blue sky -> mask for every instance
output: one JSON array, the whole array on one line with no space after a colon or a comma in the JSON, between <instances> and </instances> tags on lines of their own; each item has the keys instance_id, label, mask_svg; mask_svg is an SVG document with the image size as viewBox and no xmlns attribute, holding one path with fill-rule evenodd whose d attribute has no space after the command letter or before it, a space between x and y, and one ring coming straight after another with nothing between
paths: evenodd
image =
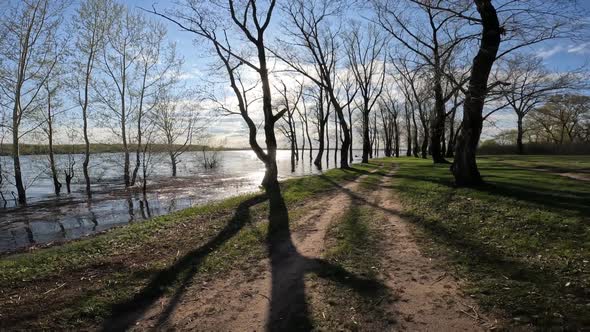
<instances>
[{"instance_id":1,"label":"blue sky","mask_svg":"<svg viewBox=\"0 0 590 332\"><path fill-rule=\"evenodd\" d=\"M562 71L578 67L585 63L590 63L590 38L587 34L585 40L555 40L534 46L533 51L543 58L547 67L553 70ZM170 39L176 41L179 53L185 58L184 77L189 85L200 85L209 75L207 65L216 59L207 53L208 48L207 44L200 45L195 43L193 34L182 31L175 25L169 22L164 22L168 27ZM245 126L239 117L224 118L216 124L212 134L218 137L229 137L228 144L233 145L246 146L244 138ZM511 112L505 112L499 115L502 119L496 123L496 127L487 127L484 131L484 137L493 136L499 130L514 127L515 121L511 116ZM172 6L171 1L137 0L122 1L131 8L136 7L151 8L153 4L158 10L163 11ZM579 3L583 8L590 11L590 0L584 0Z\"/></svg>"},{"instance_id":2,"label":"blue sky","mask_svg":"<svg viewBox=\"0 0 590 332\"><path fill-rule=\"evenodd\" d=\"M546 42L535 47L540 52L539 54L545 61L548 67L555 70L566 70L577 67L590 59L590 36L586 35L585 40L579 41L574 41L567 39ZM170 38L177 42L179 50L184 56L186 61L187 67L201 67L203 63L203 54L197 51L193 41L193 34L181 31L172 23L166 22L169 29ZM138 0L123 1L131 7L136 7L151 8L153 4L159 10L163 10L171 6L170 1ZM578 3L583 8L590 11L590 0L583 0Z\"/></svg>"}]
</instances>

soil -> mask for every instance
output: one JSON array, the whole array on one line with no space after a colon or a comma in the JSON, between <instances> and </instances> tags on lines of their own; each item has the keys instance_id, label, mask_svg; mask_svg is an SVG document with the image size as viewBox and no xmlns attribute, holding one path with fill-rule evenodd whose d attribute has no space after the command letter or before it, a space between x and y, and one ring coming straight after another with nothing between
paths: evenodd
<instances>
[{"instance_id":1,"label":"soil","mask_svg":"<svg viewBox=\"0 0 590 332\"><path fill-rule=\"evenodd\" d=\"M165 297L156 302L138 319L135 326L136 331L147 330L252 331L294 329L294 326L283 326L285 321L294 321L286 318L301 315L302 305L293 302L306 296L298 286L299 282L314 283L301 277L314 266L315 259L321 259L325 248L325 237L331 223L343 216L355 193L359 193L359 180L347 184L340 190L310 204L305 215L298 219L292 227L291 239L280 245L281 259L278 267L269 259L262 260L247 270L237 269L226 275L209 281L190 284L179 298ZM378 226L384 235L381 280L396 296L397 300L383 303L384 311L395 316L390 319L396 323L391 326L391 330L430 331L482 331L496 328L502 322L495 317L482 314L475 301L461 292L462 281L444 268L444 262L427 257L420 249L413 225L400 216L402 206L393 195L390 182L395 178L393 169L389 175L383 177L378 190L363 194L363 200L380 211L386 220ZM275 302L271 311L272 289L282 290L278 297L282 301ZM312 293L316 288L311 283L302 288Z\"/></svg>"}]
</instances>

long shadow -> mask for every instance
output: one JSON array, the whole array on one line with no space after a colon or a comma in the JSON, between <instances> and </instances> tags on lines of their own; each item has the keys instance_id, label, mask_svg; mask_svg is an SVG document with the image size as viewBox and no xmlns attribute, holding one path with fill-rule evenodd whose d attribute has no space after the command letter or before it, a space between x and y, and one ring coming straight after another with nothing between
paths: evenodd
<instances>
[{"instance_id":1,"label":"long shadow","mask_svg":"<svg viewBox=\"0 0 590 332\"><path fill-rule=\"evenodd\" d=\"M385 285L375 280L362 278L350 273L341 267L321 259L305 257L298 252L292 241L287 207L280 193L270 198L269 229L267 237L267 249L271 263L272 287L269 313L266 327L266 331L306 331L313 330L314 326L309 316L309 312L305 296L305 288L304 279L307 274L314 274L321 278L327 279L341 284L359 293L368 295L376 294L381 290L386 289Z\"/></svg>"},{"instance_id":2,"label":"long shadow","mask_svg":"<svg viewBox=\"0 0 590 332\"><path fill-rule=\"evenodd\" d=\"M237 207L233 216L219 233L207 243L185 255L171 266L161 271L137 294L130 300L114 305L111 309L111 316L103 323L102 331L121 331L129 329L142 316L145 311L165 293L166 289L179 283L168 306L160 317L160 323L164 322L173 311L192 278L196 273L205 257L216 250L225 242L238 233L244 226L250 222L250 208L267 200L266 195L258 195L242 202Z\"/></svg>"},{"instance_id":3,"label":"long shadow","mask_svg":"<svg viewBox=\"0 0 590 332\"><path fill-rule=\"evenodd\" d=\"M271 265L272 287L269 314L266 326L267 331L303 331L312 330L313 326L306 301L304 280L306 275L310 274L339 283L355 291L369 296L377 293L387 287L376 280L361 278L336 265L321 259L305 257L298 252L291 238L288 211L285 201L279 191L278 195L260 195L241 203L236 210L233 217L218 235L202 246L188 253L173 265L158 273L140 293L130 300L113 306L111 316L102 326L102 331L121 331L129 329L164 293L171 286L178 285L164 311L160 314L157 326L163 326L173 312L205 257L216 250L225 242L239 232L250 220L249 208L269 199L269 227L266 239L267 251Z\"/></svg>"},{"instance_id":4,"label":"long shadow","mask_svg":"<svg viewBox=\"0 0 590 332\"><path fill-rule=\"evenodd\" d=\"M468 233L461 233L445 227L443 223L435 222L426 222L418 216L410 214L402 214L405 219L414 221L451 248L450 253L467 265L469 270L484 279L501 279L497 276L505 277L492 290L486 289L484 295L489 295L488 292L499 294L505 293L511 288L505 288L504 282L510 283L517 282L526 285L533 284L535 289L546 296L535 296L533 292L519 296L517 301L510 299L515 291L509 291L511 295L498 295L507 297L503 301L509 301L503 305L509 314L530 316L542 329L553 330L577 331L587 326L588 319L582 308L588 302L588 291L581 286L571 287L564 286L564 280L557 277L560 273L553 269L546 266L536 266L533 261L526 261L514 259L503 253L495 247L473 238ZM567 308L561 308L561 313L565 315L564 322L552 320L553 316L548 319L542 315L549 315L555 307L554 296L568 296L570 304L577 304L577 309ZM516 289L517 294L522 290Z\"/></svg>"},{"instance_id":5,"label":"long shadow","mask_svg":"<svg viewBox=\"0 0 590 332\"><path fill-rule=\"evenodd\" d=\"M367 197L359 195L352 190L333 180L328 177L321 175L324 180L331 183L335 187L339 190L347 194L351 198L371 207L382 211L387 213L400 215L400 211L398 210L390 209L386 208L368 200L367 201ZM387 186L379 185L380 187L387 188L392 188L391 186ZM386 174L385 176L391 176L391 174ZM374 175L378 173L376 173L368 173Z\"/></svg>"}]
</instances>

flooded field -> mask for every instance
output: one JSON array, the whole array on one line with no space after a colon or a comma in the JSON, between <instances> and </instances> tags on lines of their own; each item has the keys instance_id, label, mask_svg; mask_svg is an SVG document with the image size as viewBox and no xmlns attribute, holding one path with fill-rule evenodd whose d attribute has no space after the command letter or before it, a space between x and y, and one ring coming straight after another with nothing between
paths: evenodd
<instances>
[{"instance_id":1,"label":"flooded field","mask_svg":"<svg viewBox=\"0 0 590 332\"><path fill-rule=\"evenodd\" d=\"M39 246L78 238L132 222L136 222L201 204L257 190L264 175L264 166L250 150L237 151L224 151L219 154L220 163L216 169L208 170L201 166L201 154L196 152L188 152L180 157L182 162L178 165L178 177L172 179L170 164L165 154L158 155L150 172L148 190L146 197L137 189L126 190L122 184L122 153L92 155L91 176L94 182L92 200L88 201L85 196L82 169L77 169L71 194L62 193L58 198L53 193L53 185L47 171L47 156L21 156L29 204L25 207L15 207L11 192L16 191L8 184L2 191L8 202L0 202L0 252L7 252L33 246ZM320 173L310 162L307 150L293 173L290 166L290 151L280 150L277 155L280 179ZM334 152L330 150L329 163L323 160L323 170L334 168ZM13 166L9 157L0 157L7 170ZM81 167L83 156L79 155L75 167ZM66 156L58 156L58 163L65 163ZM360 150L354 153L360 157ZM62 189L65 193L65 183Z\"/></svg>"}]
</instances>

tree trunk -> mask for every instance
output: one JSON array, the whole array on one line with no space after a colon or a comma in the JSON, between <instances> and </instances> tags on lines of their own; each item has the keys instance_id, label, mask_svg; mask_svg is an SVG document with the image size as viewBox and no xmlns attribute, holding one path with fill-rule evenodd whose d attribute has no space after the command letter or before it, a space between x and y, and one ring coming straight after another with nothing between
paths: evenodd
<instances>
[{"instance_id":1,"label":"tree trunk","mask_svg":"<svg viewBox=\"0 0 590 332\"><path fill-rule=\"evenodd\" d=\"M311 164L313 160L313 148L311 136L309 132L309 128L308 123L306 118L305 123L305 132L307 137L309 148L309 163Z\"/></svg>"},{"instance_id":2,"label":"tree trunk","mask_svg":"<svg viewBox=\"0 0 590 332\"><path fill-rule=\"evenodd\" d=\"M445 118L445 106L444 104L442 87L440 82L435 82L434 91L435 89L435 106L434 115L431 121L430 136L430 146L432 157L433 163L449 163L444 157L443 152L441 145L443 137ZM439 74L434 76L440 76Z\"/></svg>"},{"instance_id":3,"label":"tree trunk","mask_svg":"<svg viewBox=\"0 0 590 332\"><path fill-rule=\"evenodd\" d=\"M427 125L425 120L423 118L422 121L422 125L423 127L424 135L421 147L421 158L423 159L427 159L428 155L429 144L430 138L428 125Z\"/></svg>"},{"instance_id":4,"label":"tree trunk","mask_svg":"<svg viewBox=\"0 0 590 332\"><path fill-rule=\"evenodd\" d=\"M413 136L411 130L412 132L412 126L411 121L407 107L406 105L405 108L406 125L407 139L407 145L406 156L409 157L412 155L412 140Z\"/></svg>"},{"instance_id":5,"label":"tree trunk","mask_svg":"<svg viewBox=\"0 0 590 332\"><path fill-rule=\"evenodd\" d=\"M446 127L441 138L441 154L444 156L446 153Z\"/></svg>"},{"instance_id":6,"label":"tree trunk","mask_svg":"<svg viewBox=\"0 0 590 332\"><path fill-rule=\"evenodd\" d=\"M320 122L318 133L318 152L314 161L314 165L319 169L322 169L322 160L324 149L324 127L323 122L321 119Z\"/></svg>"},{"instance_id":7,"label":"tree trunk","mask_svg":"<svg viewBox=\"0 0 590 332\"><path fill-rule=\"evenodd\" d=\"M55 160L53 146L53 130L50 106L50 101L48 107L48 149L49 155L50 169L52 176L54 187L54 191L57 196L61 195L60 194L62 185L59 180L57 170L55 163Z\"/></svg>"},{"instance_id":8,"label":"tree trunk","mask_svg":"<svg viewBox=\"0 0 590 332\"><path fill-rule=\"evenodd\" d=\"M85 147L85 155L83 163L83 173L85 181L86 194L88 198L91 198L91 186L89 173L90 151L90 144L88 130L87 107L83 107L83 132Z\"/></svg>"},{"instance_id":9,"label":"tree trunk","mask_svg":"<svg viewBox=\"0 0 590 332\"><path fill-rule=\"evenodd\" d=\"M296 142L293 136L292 136L293 137L291 140L291 156L290 160L291 164L291 171L292 173L295 172L296 166ZM293 132L292 133L293 135Z\"/></svg>"},{"instance_id":10,"label":"tree trunk","mask_svg":"<svg viewBox=\"0 0 590 332\"><path fill-rule=\"evenodd\" d=\"M346 169L350 167L349 160L349 153L351 158L350 162L352 162L352 137L350 133L348 125L345 119L342 107L334 105L334 108L337 116L340 123L340 132L343 136L341 148L340 153L340 169Z\"/></svg>"},{"instance_id":11,"label":"tree trunk","mask_svg":"<svg viewBox=\"0 0 590 332\"><path fill-rule=\"evenodd\" d=\"M176 155L172 152L170 152L169 155L171 160L172 176L175 177L177 176L177 162Z\"/></svg>"},{"instance_id":12,"label":"tree trunk","mask_svg":"<svg viewBox=\"0 0 590 332\"><path fill-rule=\"evenodd\" d=\"M353 149L353 133L352 114L352 110L351 112L349 105L348 108L348 114L349 124L350 126L348 135L349 135L349 161L351 164L354 160ZM346 133L345 135L345 141L346 139ZM344 117L340 118L343 119L343 118Z\"/></svg>"},{"instance_id":13,"label":"tree trunk","mask_svg":"<svg viewBox=\"0 0 590 332\"><path fill-rule=\"evenodd\" d=\"M362 163L368 163L370 153L371 155L372 153L371 141L370 132L370 121L368 112L365 111L367 110L363 110L362 114L363 130L363 146ZM366 105L365 109L369 107L367 106Z\"/></svg>"},{"instance_id":14,"label":"tree trunk","mask_svg":"<svg viewBox=\"0 0 590 332\"><path fill-rule=\"evenodd\" d=\"M267 151L265 163L266 167L265 175L262 184L268 196L271 201L278 197L282 200L280 188L278 181L278 172L276 160L276 156L277 144L275 134L275 123L278 119L275 118L272 112L272 106L271 91L269 79L264 45L261 39L257 45L258 57L260 68L259 73L262 85L262 103L265 120L264 124L265 140Z\"/></svg>"},{"instance_id":15,"label":"tree trunk","mask_svg":"<svg viewBox=\"0 0 590 332\"><path fill-rule=\"evenodd\" d=\"M337 116L336 114L334 115L335 139L334 160L334 164L336 167L337 163L338 148L339 142L339 138L340 140L338 129L338 123Z\"/></svg>"},{"instance_id":16,"label":"tree trunk","mask_svg":"<svg viewBox=\"0 0 590 332\"><path fill-rule=\"evenodd\" d=\"M413 111L412 113L413 129L414 130L413 137L414 146L413 151L413 156L416 158L420 157L419 156L418 131L417 120L416 122L415 112Z\"/></svg>"},{"instance_id":17,"label":"tree trunk","mask_svg":"<svg viewBox=\"0 0 590 332\"><path fill-rule=\"evenodd\" d=\"M314 165L319 169L322 169L322 160L324 149L324 139L325 127L324 104L325 101L324 96L324 90L321 86L319 91L318 106L319 110L318 123L318 152L314 161Z\"/></svg>"},{"instance_id":18,"label":"tree trunk","mask_svg":"<svg viewBox=\"0 0 590 332\"><path fill-rule=\"evenodd\" d=\"M26 205L27 201L26 195L26 191L23 183L20 160L19 139L19 132L18 128L19 124L16 104L13 116L13 124L12 128L13 138L12 146L14 173L15 182L15 186L17 190L19 204Z\"/></svg>"},{"instance_id":19,"label":"tree trunk","mask_svg":"<svg viewBox=\"0 0 590 332\"><path fill-rule=\"evenodd\" d=\"M455 131L454 124L455 126L456 107L455 107L452 112L449 121L449 137L447 146L447 150L445 156L448 158L453 158L454 154L455 133Z\"/></svg>"},{"instance_id":20,"label":"tree trunk","mask_svg":"<svg viewBox=\"0 0 590 332\"><path fill-rule=\"evenodd\" d=\"M394 119L394 135L395 151L395 155L398 159L400 155L400 141L399 126L397 117L395 118Z\"/></svg>"},{"instance_id":21,"label":"tree trunk","mask_svg":"<svg viewBox=\"0 0 590 332\"><path fill-rule=\"evenodd\" d=\"M303 121L301 122L301 126L302 138L301 136L302 144L300 150L301 156L301 160L303 163L305 156L305 125Z\"/></svg>"},{"instance_id":22,"label":"tree trunk","mask_svg":"<svg viewBox=\"0 0 590 332\"><path fill-rule=\"evenodd\" d=\"M483 118L482 113L487 92L487 84L490 72L495 61L501 40L502 30L500 26L496 11L490 0L475 0L478 11L482 19L483 28L480 48L473 62L468 90L465 96L463 122L456 146L455 157L451 170L458 186L471 186L483 184L476 162L476 151L483 125Z\"/></svg>"},{"instance_id":23,"label":"tree trunk","mask_svg":"<svg viewBox=\"0 0 590 332\"><path fill-rule=\"evenodd\" d=\"M517 153L521 155L524 154L524 150L523 137L524 133L523 126L523 117L519 114L518 113L517 128Z\"/></svg>"},{"instance_id":24,"label":"tree trunk","mask_svg":"<svg viewBox=\"0 0 590 332\"><path fill-rule=\"evenodd\" d=\"M142 125L143 109L143 105L145 93L146 80L147 74L147 67L144 67L142 86L140 96L138 112L137 127L137 138L136 157L136 161L132 176L130 185L134 187L141 162L140 156L141 152L142 138Z\"/></svg>"},{"instance_id":25,"label":"tree trunk","mask_svg":"<svg viewBox=\"0 0 590 332\"><path fill-rule=\"evenodd\" d=\"M329 114L326 119L325 128L326 147L326 165L328 169L329 167L330 149L329 129Z\"/></svg>"},{"instance_id":26,"label":"tree trunk","mask_svg":"<svg viewBox=\"0 0 590 332\"><path fill-rule=\"evenodd\" d=\"M67 173L66 176L66 186L68 194L72 193L71 192L71 181L73 177L68 175Z\"/></svg>"},{"instance_id":27,"label":"tree trunk","mask_svg":"<svg viewBox=\"0 0 590 332\"><path fill-rule=\"evenodd\" d=\"M130 160L128 144L127 140L126 127L126 116L127 118L126 109L126 76L125 67L123 67L122 81L121 103L121 130L122 140L124 151L124 179L125 187L129 187L131 183L130 174Z\"/></svg>"}]
</instances>

